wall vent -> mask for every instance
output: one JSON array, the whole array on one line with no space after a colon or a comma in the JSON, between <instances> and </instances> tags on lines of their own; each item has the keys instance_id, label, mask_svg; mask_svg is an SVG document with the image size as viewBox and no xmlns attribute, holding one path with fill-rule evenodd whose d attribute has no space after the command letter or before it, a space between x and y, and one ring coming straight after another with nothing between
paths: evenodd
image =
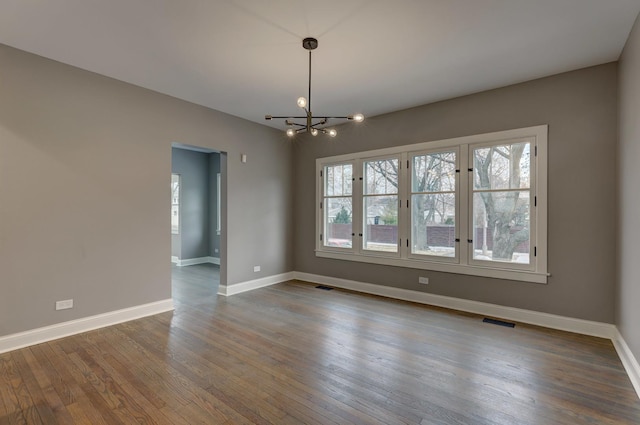
<instances>
[{"instance_id":1,"label":"wall vent","mask_svg":"<svg viewBox=\"0 0 640 425\"><path fill-rule=\"evenodd\" d=\"M328 291L333 289L334 288L322 285L318 285L317 287L316 285L316 289L320 289Z\"/></svg>"},{"instance_id":2,"label":"wall vent","mask_svg":"<svg viewBox=\"0 0 640 425\"><path fill-rule=\"evenodd\" d=\"M515 327L515 323L494 319L484 317L483 321L484 323L488 323L506 327L514 328Z\"/></svg>"}]
</instances>

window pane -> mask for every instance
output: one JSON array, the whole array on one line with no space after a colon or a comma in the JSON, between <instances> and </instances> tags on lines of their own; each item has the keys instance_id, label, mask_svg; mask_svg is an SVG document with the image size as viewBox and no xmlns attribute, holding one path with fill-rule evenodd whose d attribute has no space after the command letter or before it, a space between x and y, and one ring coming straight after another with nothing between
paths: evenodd
<instances>
[{"instance_id":1,"label":"window pane","mask_svg":"<svg viewBox=\"0 0 640 425\"><path fill-rule=\"evenodd\" d=\"M412 195L412 209L411 213L412 231L412 243L411 252L415 254L455 257L456 238L455 225L455 194L451 193L426 195L422 194Z\"/></svg>"},{"instance_id":2,"label":"window pane","mask_svg":"<svg viewBox=\"0 0 640 425\"><path fill-rule=\"evenodd\" d=\"M350 196L342 198L327 198L325 202L325 208L324 227L325 229L324 246L335 247L352 248L352 204Z\"/></svg>"},{"instance_id":3,"label":"window pane","mask_svg":"<svg viewBox=\"0 0 640 425\"><path fill-rule=\"evenodd\" d=\"M342 165L329 166L325 167L325 196L347 196L352 194L352 185L353 169L352 164L340 164Z\"/></svg>"},{"instance_id":4,"label":"window pane","mask_svg":"<svg viewBox=\"0 0 640 425\"><path fill-rule=\"evenodd\" d=\"M434 154L421 155L413 157L412 192L432 192L455 191L455 177L456 163L455 152L443 152Z\"/></svg>"},{"instance_id":5,"label":"window pane","mask_svg":"<svg viewBox=\"0 0 640 425\"><path fill-rule=\"evenodd\" d=\"M456 151L451 151L412 156L411 195L411 254L417 254L456 258L456 204L455 200L456 182Z\"/></svg>"},{"instance_id":6,"label":"window pane","mask_svg":"<svg viewBox=\"0 0 640 425\"><path fill-rule=\"evenodd\" d=\"M398 193L398 159L387 159L383 160L367 161L364 168L365 179L364 195L384 194L394 194Z\"/></svg>"},{"instance_id":7,"label":"window pane","mask_svg":"<svg viewBox=\"0 0 640 425\"><path fill-rule=\"evenodd\" d=\"M486 192L474 193L473 198L473 258L479 260L495 261L530 264L530 197L528 191L510 191L508 192Z\"/></svg>"},{"instance_id":8,"label":"window pane","mask_svg":"<svg viewBox=\"0 0 640 425\"><path fill-rule=\"evenodd\" d=\"M510 189L526 189L530 187L530 169L531 159L529 142L521 142L510 144L500 145L483 148L474 149L474 185L475 189L493 190Z\"/></svg>"},{"instance_id":9,"label":"window pane","mask_svg":"<svg viewBox=\"0 0 640 425\"><path fill-rule=\"evenodd\" d=\"M398 214L398 196L370 196L365 198L365 213L363 243L363 249L370 250L388 252L398 252L398 232L397 228Z\"/></svg>"},{"instance_id":10,"label":"window pane","mask_svg":"<svg viewBox=\"0 0 640 425\"><path fill-rule=\"evenodd\" d=\"M176 174L172 174L171 179L171 189L172 195L171 200L172 204L171 211L171 228L172 234L179 234L179 220L180 216L179 212L180 206L180 175Z\"/></svg>"}]
</instances>

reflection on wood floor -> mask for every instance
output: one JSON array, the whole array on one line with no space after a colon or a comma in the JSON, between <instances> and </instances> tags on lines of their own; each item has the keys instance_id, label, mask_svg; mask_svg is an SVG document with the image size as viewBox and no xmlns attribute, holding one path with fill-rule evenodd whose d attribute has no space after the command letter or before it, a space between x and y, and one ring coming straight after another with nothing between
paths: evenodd
<instances>
[{"instance_id":1,"label":"reflection on wood floor","mask_svg":"<svg viewBox=\"0 0 640 425\"><path fill-rule=\"evenodd\" d=\"M339 290L319 290L314 285L293 281L224 298L216 295L219 272L213 264L173 268L175 311L90 332L0 355L0 423L89 424L530 424L640 424L640 403L610 341L518 324L513 329L481 322L483 317Z\"/></svg>"}]
</instances>

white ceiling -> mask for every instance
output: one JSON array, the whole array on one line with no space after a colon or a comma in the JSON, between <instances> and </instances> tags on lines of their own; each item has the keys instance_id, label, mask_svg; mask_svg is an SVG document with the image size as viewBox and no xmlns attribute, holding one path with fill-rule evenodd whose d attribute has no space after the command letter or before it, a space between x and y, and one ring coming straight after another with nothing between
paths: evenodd
<instances>
[{"instance_id":1,"label":"white ceiling","mask_svg":"<svg viewBox=\"0 0 640 425\"><path fill-rule=\"evenodd\" d=\"M371 116L576 69L617 60L640 9L640 0L211 0L1 0L0 5L0 42L17 48L258 122L283 128L283 122L265 122L264 115L299 115L295 100L307 92L308 53L301 46L302 38L311 36L319 39L319 48L313 52L313 115L345 115L358 112Z\"/></svg>"}]
</instances>

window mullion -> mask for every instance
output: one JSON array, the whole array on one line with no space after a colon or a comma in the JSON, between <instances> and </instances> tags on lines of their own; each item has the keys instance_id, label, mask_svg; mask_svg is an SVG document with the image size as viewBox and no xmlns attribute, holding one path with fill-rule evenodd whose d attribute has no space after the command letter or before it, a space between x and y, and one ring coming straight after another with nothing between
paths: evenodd
<instances>
[{"instance_id":1,"label":"window mullion","mask_svg":"<svg viewBox=\"0 0 640 425\"><path fill-rule=\"evenodd\" d=\"M471 158L470 151L471 147L468 145L463 145L459 147L458 155L459 157L458 169L461 171L457 173L457 191L456 198L457 204L456 239L459 240L457 247L459 254L459 263L465 265L469 263L470 245L467 240L471 239L469 229L473 227L470 224L471 216L469 212L471 196L471 188L473 173L468 171L473 165L469 163Z\"/></svg>"},{"instance_id":2,"label":"window mullion","mask_svg":"<svg viewBox=\"0 0 640 425\"><path fill-rule=\"evenodd\" d=\"M403 152L400 158L400 163L401 169L399 177L399 188L398 192L400 207L398 221L398 234L401 241L399 249L400 257L403 258L407 258L409 254L410 225L410 187L411 183L409 163L407 153Z\"/></svg>"},{"instance_id":3,"label":"window mullion","mask_svg":"<svg viewBox=\"0 0 640 425\"><path fill-rule=\"evenodd\" d=\"M363 226L363 217L364 213L363 208L363 187L364 183L363 166L363 161L357 158L354 162L354 166L352 192L353 216L353 248L356 254L362 254L362 244L364 231Z\"/></svg>"}]
</instances>

